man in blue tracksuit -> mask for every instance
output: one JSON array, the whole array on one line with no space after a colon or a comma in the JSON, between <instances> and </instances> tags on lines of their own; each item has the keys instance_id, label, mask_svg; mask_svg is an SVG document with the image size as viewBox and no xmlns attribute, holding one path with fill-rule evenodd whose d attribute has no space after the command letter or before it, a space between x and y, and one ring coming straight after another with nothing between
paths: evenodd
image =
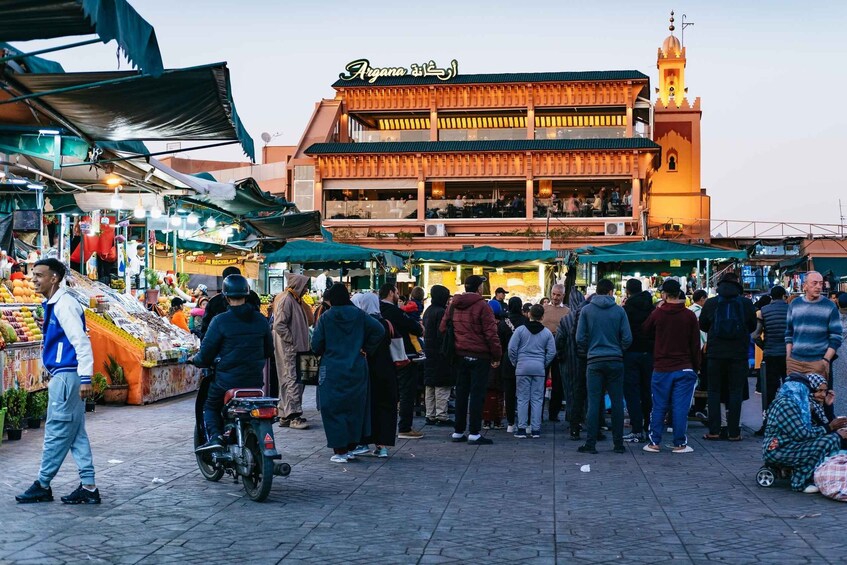
<instances>
[{"instance_id":1,"label":"man in blue tracksuit","mask_svg":"<svg viewBox=\"0 0 847 565\"><path fill-rule=\"evenodd\" d=\"M22 494L15 497L20 504L53 501L50 484L70 450L78 467L81 483L74 492L60 499L67 504L99 504L101 500L96 484L91 448L85 428L83 399L91 393L91 378L93 371L93 353L86 332L83 307L61 285L66 273L66 267L56 259L51 258L36 262L33 269L33 281L37 290L48 299L44 302L43 367L50 375L48 390L48 408L41 465L38 479Z\"/></svg>"}]
</instances>

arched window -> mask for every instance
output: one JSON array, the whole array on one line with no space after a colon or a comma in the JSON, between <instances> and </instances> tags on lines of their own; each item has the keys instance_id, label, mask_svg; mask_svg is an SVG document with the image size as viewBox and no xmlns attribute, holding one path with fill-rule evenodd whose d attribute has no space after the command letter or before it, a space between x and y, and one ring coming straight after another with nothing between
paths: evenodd
<instances>
[{"instance_id":1,"label":"arched window","mask_svg":"<svg viewBox=\"0 0 847 565\"><path fill-rule=\"evenodd\" d=\"M677 172L679 163L678 160L678 152L672 148L667 151L667 172Z\"/></svg>"}]
</instances>

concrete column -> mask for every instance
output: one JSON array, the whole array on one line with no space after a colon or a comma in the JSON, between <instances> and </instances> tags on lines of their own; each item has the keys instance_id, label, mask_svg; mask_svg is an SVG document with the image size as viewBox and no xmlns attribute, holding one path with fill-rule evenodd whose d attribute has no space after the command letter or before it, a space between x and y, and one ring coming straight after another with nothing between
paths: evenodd
<instances>
[{"instance_id":1,"label":"concrete column","mask_svg":"<svg viewBox=\"0 0 847 565\"><path fill-rule=\"evenodd\" d=\"M349 115L345 109L340 117L339 126L339 142L346 143L350 141L349 134Z\"/></svg>"},{"instance_id":2,"label":"concrete column","mask_svg":"<svg viewBox=\"0 0 847 565\"><path fill-rule=\"evenodd\" d=\"M626 110L626 122L625 137L630 138L633 136L633 109L631 104L628 100Z\"/></svg>"},{"instance_id":3,"label":"concrete column","mask_svg":"<svg viewBox=\"0 0 847 565\"><path fill-rule=\"evenodd\" d=\"M419 178L417 185L417 215L418 223L422 223L425 218L426 206L425 181Z\"/></svg>"},{"instance_id":4,"label":"concrete column","mask_svg":"<svg viewBox=\"0 0 847 565\"><path fill-rule=\"evenodd\" d=\"M526 139L531 140L535 138L535 122L533 90L532 85L528 85L529 92L528 96L526 130Z\"/></svg>"},{"instance_id":5,"label":"concrete column","mask_svg":"<svg viewBox=\"0 0 847 565\"><path fill-rule=\"evenodd\" d=\"M633 219L637 220L640 216L641 202L641 180L638 178L634 178L632 181L632 215Z\"/></svg>"},{"instance_id":6,"label":"concrete column","mask_svg":"<svg viewBox=\"0 0 847 565\"><path fill-rule=\"evenodd\" d=\"M430 141L438 141L438 115L434 87L430 87Z\"/></svg>"},{"instance_id":7,"label":"concrete column","mask_svg":"<svg viewBox=\"0 0 847 565\"><path fill-rule=\"evenodd\" d=\"M526 203L526 219L528 220L532 219L533 215L534 191L534 180L531 178L527 178L526 183L526 193L525 197Z\"/></svg>"}]
</instances>

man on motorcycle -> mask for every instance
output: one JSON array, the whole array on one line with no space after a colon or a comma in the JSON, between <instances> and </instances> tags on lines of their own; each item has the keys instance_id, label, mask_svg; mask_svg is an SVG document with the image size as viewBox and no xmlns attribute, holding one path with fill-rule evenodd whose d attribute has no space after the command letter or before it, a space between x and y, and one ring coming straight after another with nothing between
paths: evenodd
<instances>
[{"instance_id":1,"label":"man on motorcycle","mask_svg":"<svg viewBox=\"0 0 847 565\"><path fill-rule=\"evenodd\" d=\"M266 359L270 356L273 347L272 338L267 320L247 301L250 291L247 279L240 274L227 276L223 283L223 294L229 306L226 312L215 317L211 323L198 353L192 361L196 366L206 368L215 366L215 377L208 390L208 395L204 405L203 416L207 432L208 441L197 448L197 452L222 449L224 443L221 435L223 399L227 391L234 388L261 388L263 384L263 371Z\"/></svg>"}]
</instances>

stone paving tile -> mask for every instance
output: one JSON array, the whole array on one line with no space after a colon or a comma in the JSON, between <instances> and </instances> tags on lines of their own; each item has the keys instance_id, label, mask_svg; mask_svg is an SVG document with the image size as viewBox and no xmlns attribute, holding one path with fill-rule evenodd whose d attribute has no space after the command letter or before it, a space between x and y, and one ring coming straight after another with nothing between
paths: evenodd
<instances>
[{"instance_id":1,"label":"stone paving tile","mask_svg":"<svg viewBox=\"0 0 847 565\"><path fill-rule=\"evenodd\" d=\"M269 500L260 506L247 499L240 485L226 478L213 484L200 477L191 449L193 396L142 407L101 408L87 419L104 503L98 507L68 507L58 503L23 506L14 503L13 495L30 485L38 469L42 430L27 430L22 441L0 445L0 563L204 563L215 562L284 563L714 563L838 563L847 550L838 504L821 497L791 493L784 485L761 490L753 480L760 463L760 444L752 438L736 444L700 441L704 428L692 424L689 439L696 452L683 456L645 453L632 444L622 456L611 452L611 441L600 442L598 455L579 454L564 425L545 423L541 440L517 440L502 431L486 432L496 443L477 447L449 442L449 429L425 427L423 440L400 441L387 460L365 457L346 465L331 464L311 388L307 389L308 430L275 429L277 444L293 469L290 477L276 479ZM79 484L70 457L53 484L57 499ZM744 420L749 428L757 428L756 409L748 401Z\"/></svg>"}]
</instances>

